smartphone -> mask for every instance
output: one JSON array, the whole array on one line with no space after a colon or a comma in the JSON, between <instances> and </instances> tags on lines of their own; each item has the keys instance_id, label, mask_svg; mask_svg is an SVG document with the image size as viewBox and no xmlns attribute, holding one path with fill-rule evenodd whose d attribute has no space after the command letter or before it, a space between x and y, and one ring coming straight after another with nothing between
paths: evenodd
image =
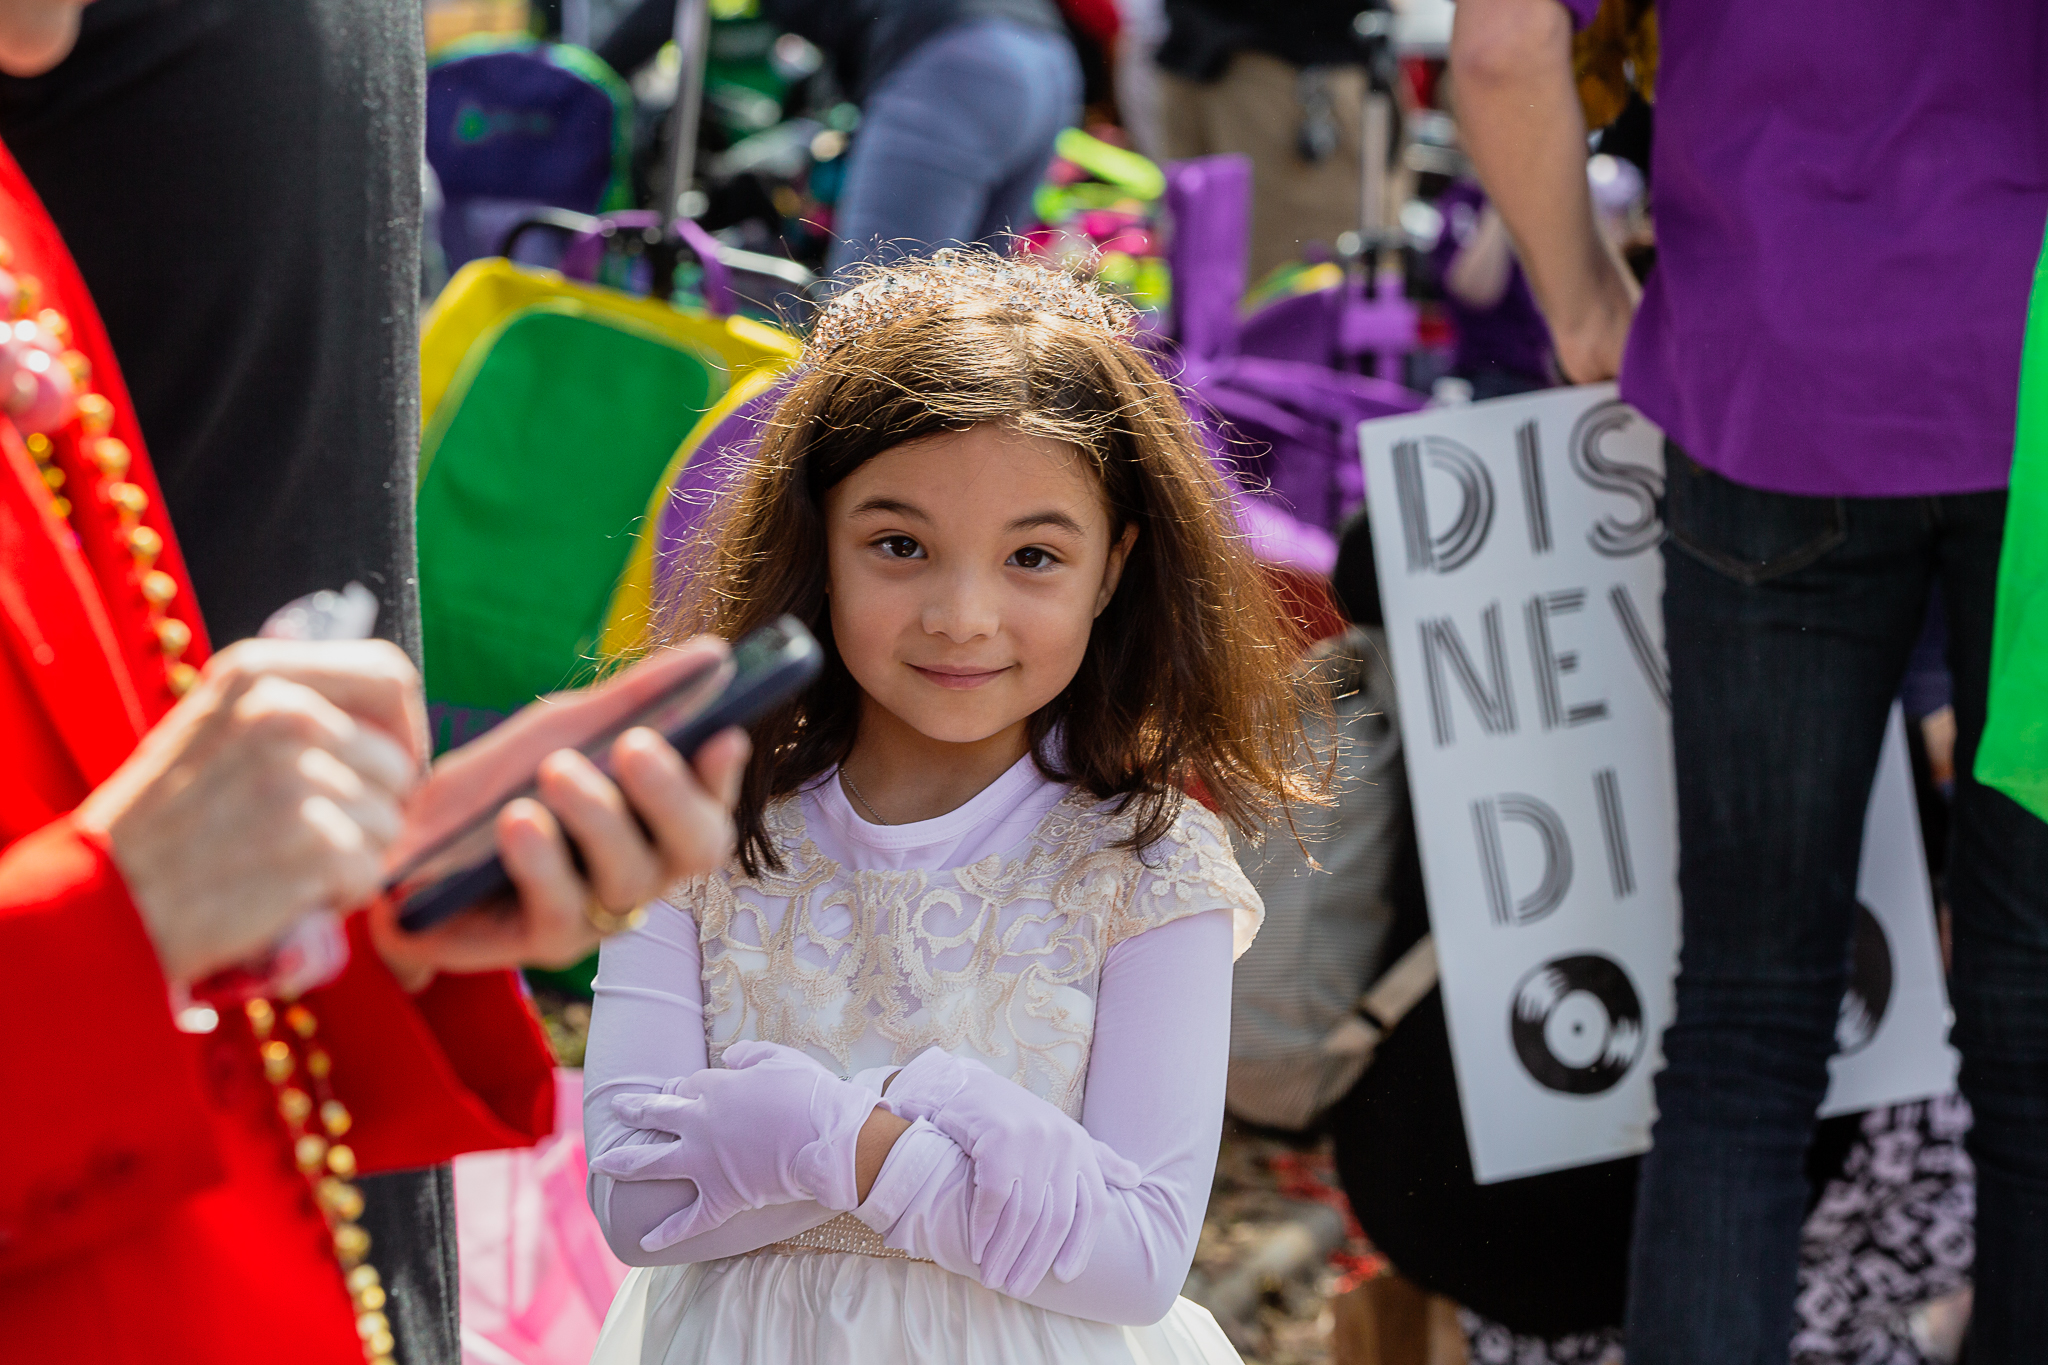
<instances>
[{"instance_id":1,"label":"smartphone","mask_svg":"<svg viewBox=\"0 0 2048 1365\"><path fill-rule=\"evenodd\" d=\"M610 747L623 732L641 725L659 731L687 761L709 739L732 726L746 726L800 691L818 675L824 655L815 639L796 618L785 616L748 634L734 645L728 659L687 674L656 699L577 745L558 746L576 748L610 776ZM400 899L399 927L408 932L420 933L483 901L508 892L512 884L495 849L495 818L505 803L537 792L532 778L487 804L482 814L417 855L389 879L386 890Z\"/></svg>"}]
</instances>

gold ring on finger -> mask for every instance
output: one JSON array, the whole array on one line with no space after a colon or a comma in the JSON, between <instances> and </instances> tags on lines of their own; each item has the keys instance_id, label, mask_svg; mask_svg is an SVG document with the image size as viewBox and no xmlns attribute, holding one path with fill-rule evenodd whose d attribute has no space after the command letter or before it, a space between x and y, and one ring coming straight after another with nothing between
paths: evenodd
<instances>
[{"instance_id":1,"label":"gold ring on finger","mask_svg":"<svg viewBox=\"0 0 2048 1365\"><path fill-rule=\"evenodd\" d=\"M646 919L648 906L644 903L624 911L614 911L605 907L594 893L587 900L583 908L583 915L602 939L638 928Z\"/></svg>"}]
</instances>

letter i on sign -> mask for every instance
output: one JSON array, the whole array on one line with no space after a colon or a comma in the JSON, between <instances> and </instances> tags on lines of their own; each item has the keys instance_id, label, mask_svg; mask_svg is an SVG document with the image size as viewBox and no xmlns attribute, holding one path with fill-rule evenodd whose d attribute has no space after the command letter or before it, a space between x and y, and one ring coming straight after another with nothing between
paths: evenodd
<instances>
[{"instance_id":1,"label":"letter i on sign","mask_svg":"<svg viewBox=\"0 0 2048 1365\"><path fill-rule=\"evenodd\" d=\"M1620 900L1632 896L1636 887L1619 789L1618 777L1615 768L1602 768L1595 773L1593 779L1603 834L1608 856L1611 881L1615 899Z\"/></svg>"},{"instance_id":2,"label":"letter i on sign","mask_svg":"<svg viewBox=\"0 0 2048 1365\"><path fill-rule=\"evenodd\" d=\"M1538 556L1548 553L1552 548L1552 536L1548 501L1544 484L1537 424L1533 419L1516 427L1515 438L1531 551Z\"/></svg>"}]
</instances>

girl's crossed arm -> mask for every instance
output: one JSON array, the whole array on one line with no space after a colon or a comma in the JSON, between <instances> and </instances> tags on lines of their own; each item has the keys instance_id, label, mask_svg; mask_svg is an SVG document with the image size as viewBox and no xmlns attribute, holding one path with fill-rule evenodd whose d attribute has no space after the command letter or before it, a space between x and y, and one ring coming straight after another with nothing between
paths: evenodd
<instances>
[{"instance_id":1,"label":"girl's crossed arm","mask_svg":"<svg viewBox=\"0 0 2048 1365\"><path fill-rule=\"evenodd\" d=\"M1049 1275L1022 1298L1037 1306L1099 1321L1137 1324L1158 1321L1171 1305L1188 1272L1213 1174L1226 1068L1232 929L1227 911L1195 914L1123 941L1107 955L1100 988L1083 1123L1069 1126L1076 1145L1098 1140L1137 1165L1142 1179L1132 1188L1109 1187L1093 1251L1079 1274L1065 1284ZM630 1143L664 1141L660 1133L636 1132L611 1115L613 1096L652 1092L707 1065L702 1025L699 950L694 922L682 912L658 903L630 953L607 952L600 975L587 1071L586 1126L590 1156ZM894 1247L979 1281L968 1224L975 1191L973 1160L949 1136L921 1121L897 1141L867 1199L855 1212ZM715 1228L681 1241L663 1242L655 1230L695 1199L690 1181L616 1180L592 1174L591 1203L615 1253L632 1265L679 1264L742 1254L826 1222L834 1213L814 1201L775 1204L735 1214Z\"/></svg>"}]
</instances>

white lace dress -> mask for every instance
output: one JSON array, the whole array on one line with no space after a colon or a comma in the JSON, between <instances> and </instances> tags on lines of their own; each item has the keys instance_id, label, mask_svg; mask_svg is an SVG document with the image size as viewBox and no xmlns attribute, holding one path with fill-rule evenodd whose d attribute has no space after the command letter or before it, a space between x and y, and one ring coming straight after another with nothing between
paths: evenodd
<instances>
[{"instance_id":1,"label":"white lace dress","mask_svg":"<svg viewBox=\"0 0 2048 1365\"><path fill-rule=\"evenodd\" d=\"M749 879L736 868L683 886L640 929L604 945L586 1072L586 1136L591 1155L652 1136L630 1133L611 1116L612 1096L647 1092L711 1064L737 1039L763 1039L802 1049L844 1077L905 1063L933 1044L984 1062L1057 1106L1145 1172L1139 1188L1120 1192L1083 1274L1014 1299L979 1284L965 1229L972 1163L948 1137L921 1121L898 1141L864 1205L838 1216L812 1202L753 1209L685 1242L662 1244L652 1231L695 1196L689 1182L591 1180L591 1201L614 1249L637 1267L618 1293L593 1361L606 1365L887 1362L1235 1365L1238 1357L1205 1311L1179 1297L1213 1176L1227 1056L1230 961L1254 933L1261 910L1217 819L1192 803L1146 857L1113 846L1129 829L1110 804L1046 781L1027 758L955 813L909 826L876 826L859 819L832 779L771 810L768 823L786 866Z\"/></svg>"}]
</instances>

